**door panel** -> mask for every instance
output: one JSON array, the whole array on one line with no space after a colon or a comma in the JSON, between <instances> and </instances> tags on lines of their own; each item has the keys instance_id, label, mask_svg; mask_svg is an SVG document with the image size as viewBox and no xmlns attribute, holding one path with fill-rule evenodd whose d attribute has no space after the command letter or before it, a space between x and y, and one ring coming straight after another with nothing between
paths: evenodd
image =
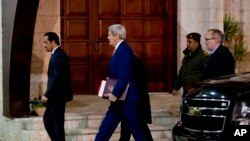
<instances>
[{"instance_id":1,"label":"door panel","mask_svg":"<svg viewBox=\"0 0 250 141\"><path fill-rule=\"evenodd\" d=\"M144 16L144 0L127 0L122 1L123 9L125 9L121 12L123 12L123 15L132 16L136 16L140 17Z\"/></svg>"},{"instance_id":2,"label":"door panel","mask_svg":"<svg viewBox=\"0 0 250 141\"><path fill-rule=\"evenodd\" d=\"M170 91L171 89L174 77L176 65L176 51L175 47L176 43L176 0L92 0L63 0L62 6L63 6L61 14L62 38L63 47L70 57L73 89L75 94L95 94L97 91L101 80L107 78L108 65L112 55L114 48L109 45L107 38L107 30L109 25L117 23L121 23L126 27L127 33L127 41L131 46L139 58L142 59L146 67L148 74L149 91L159 92L164 91Z\"/></svg>"},{"instance_id":3,"label":"door panel","mask_svg":"<svg viewBox=\"0 0 250 141\"><path fill-rule=\"evenodd\" d=\"M92 28L91 18L92 8L91 0L61 0L61 38L62 46L68 55L70 60L71 70L71 75L73 90L74 94L87 94L91 93L92 87L93 82L90 74L92 73L91 66L93 64L92 59L92 36L91 28Z\"/></svg>"}]
</instances>

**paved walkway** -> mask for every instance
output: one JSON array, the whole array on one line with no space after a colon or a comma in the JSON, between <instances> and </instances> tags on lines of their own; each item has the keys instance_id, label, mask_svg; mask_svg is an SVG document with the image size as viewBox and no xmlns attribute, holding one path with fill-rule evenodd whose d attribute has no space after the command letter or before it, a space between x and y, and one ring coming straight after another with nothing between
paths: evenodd
<instances>
[{"instance_id":1,"label":"paved walkway","mask_svg":"<svg viewBox=\"0 0 250 141\"><path fill-rule=\"evenodd\" d=\"M69 102L66 109L66 114L70 114L76 115L74 114L80 115L84 115L97 114L97 115L101 114L105 114L109 105L109 101L105 99L103 99L95 95L75 95L73 101ZM165 93L155 93L150 95L151 109L152 113L157 112L168 112L174 116L179 115L179 106L181 98L181 96L172 96L171 94Z\"/></svg>"}]
</instances>

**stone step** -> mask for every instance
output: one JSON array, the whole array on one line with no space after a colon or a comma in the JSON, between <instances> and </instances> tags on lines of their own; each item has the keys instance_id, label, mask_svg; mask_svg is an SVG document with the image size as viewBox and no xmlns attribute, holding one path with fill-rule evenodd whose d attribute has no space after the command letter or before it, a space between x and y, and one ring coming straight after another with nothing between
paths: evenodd
<instances>
[{"instance_id":1,"label":"stone step","mask_svg":"<svg viewBox=\"0 0 250 141\"><path fill-rule=\"evenodd\" d=\"M81 128L77 128L73 129L65 129L66 139L68 141L93 141L98 131L98 128L85 128L79 129ZM49 139L49 138L45 129L38 129L36 130L24 130L22 131L23 137L22 135L22 140L39 141L48 141ZM150 123L149 127L154 140L155 141L159 141L164 140L166 141L171 140L171 129L170 131L167 127L151 125ZM112 136L110 140L112 141L116 141L119 139L120 135L120 128L117 128ZM134 141L133 137L131 137L131 141Z\"/></svg>"},{"instance_id":2,"label":"stone step","mask_svg":"<svg viewBox=\"0 0 250 141\"><path fill-rule=\"evenodd\" d=\"M88 116L66 116L65 119L65 128L69 129L82 128L95 128L99 127L101 122L103 118L103 115L90 115ZM26 130L33 130L44 129L43 120L43 118L41 117L32 117L28 118L24 118L22 119L23 129Z\"/></svg>"},{"instance_id":3,"label":"stone step","mask_svg":"<svg viewBox=\"0 0 250 141\"><path fill-rule=\"evenodd\" d=\"M65 129L85 128L99 128L100 125L104 116L105 115L66 115L65 118ZM173 129L172 128L178 120L178 118L168 113L160 112L158 113L153 113L152 116L152 124L154 125L158 125L168 127L169 129ZM22 119L23 127L24 130L29 130L44 129L42 117L32 117L28 118L24 118Z\"/></svg>"},{"instance_id":4,"label":"stone step","mask_svg":"<svg viewBox=\"0 0 250 141\"><path fill-rule=\"evenodd\" d=\"M67 105L65 117L65 128L67 141L93 141L95 137L104 116L108 108L109 102L101 99L99 99L95 96L74 96L74 100ZM174 97L171 95L162 94L162 95L155 94L150 96L151 101L152 121L152 125L150 125L150 130L152 134L155 141L172 141L171 136L172 128L178 120L179 112L179 103L176 101L180 101L181 97ZM1 126L3 127L4 140L13 141L50 141L46 131L44 128L43 121L42 117L37 117L33 117L23 118L16 118L12 119L4 117L0 117ZM111 141L117 141L120 136L119 131L120 131L119 126L118 128L111 138ZM133 141L133 138L130 139Z\"/></svg>"},{"instance_id":5,"label":"stone step","mask_svg":"<svg viewBox=\"0 0 250 141\"><path fill-rule=\"evenodd\" d=\"M98 131L100 125L103 119L104 115L89 114L75 113L65 114L65 126L66 140L69 141L93 141ZM178 120L175 115L172 115L171 113L163 111L159 111L152 113L152 124L149 124L149 127L154 140L155 141L171 141L172 139L171 138L172 128ZM22 125L22 140L26 141L46 141L50 140L44 127L43 122L43 118L41 117L32 117L28 118L25 118L19 119ZM111 138L111 141L118 141L118 140L120 136L120 126L118 126L118 127L114 133ZM130 141L134 141L132 136Z\"/></svg>"}]
</instances>

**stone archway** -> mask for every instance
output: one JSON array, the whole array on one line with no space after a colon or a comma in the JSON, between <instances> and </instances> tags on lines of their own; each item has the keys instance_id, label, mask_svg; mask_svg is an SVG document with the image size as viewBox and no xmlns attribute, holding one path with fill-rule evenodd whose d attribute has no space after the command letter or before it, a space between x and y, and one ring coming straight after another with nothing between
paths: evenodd
<instances>
[{"instance_id":1,"label":"stone archway","mask_svg":"<svg viewBox=\"0 0 250 141\"><path fill-rule=\"evenodd\" d=\"M31 59L33 39L36 16L39 3L39 0L13 0L11 1L7 0L3 0L2 4L3 6L3 54L3 67L2 65L3 73L3 116L14 118L15 117L24 117L29 115L29 99L30 77L30 73Z\"/></svg>"}]
</instances>

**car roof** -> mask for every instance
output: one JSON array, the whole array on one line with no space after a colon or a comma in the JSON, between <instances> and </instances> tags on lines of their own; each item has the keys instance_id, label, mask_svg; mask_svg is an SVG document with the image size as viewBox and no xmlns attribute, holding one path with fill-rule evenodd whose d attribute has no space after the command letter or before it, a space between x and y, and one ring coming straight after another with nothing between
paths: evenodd
<instances>
[{"instance_id":1,"label":"car roof","mask_svg":"<svg viewBox=\"0 0 250 141\"><path fill-rule=\"evenodd\" d=\"M232 75L224 76L213 79L203 81L202 85L205 87L211 87L230 88L228 89L233 88L240 88L249 87L250 89L250 72L246 72L244 73L240 73Z\"/></svg>"}]
</instances>

